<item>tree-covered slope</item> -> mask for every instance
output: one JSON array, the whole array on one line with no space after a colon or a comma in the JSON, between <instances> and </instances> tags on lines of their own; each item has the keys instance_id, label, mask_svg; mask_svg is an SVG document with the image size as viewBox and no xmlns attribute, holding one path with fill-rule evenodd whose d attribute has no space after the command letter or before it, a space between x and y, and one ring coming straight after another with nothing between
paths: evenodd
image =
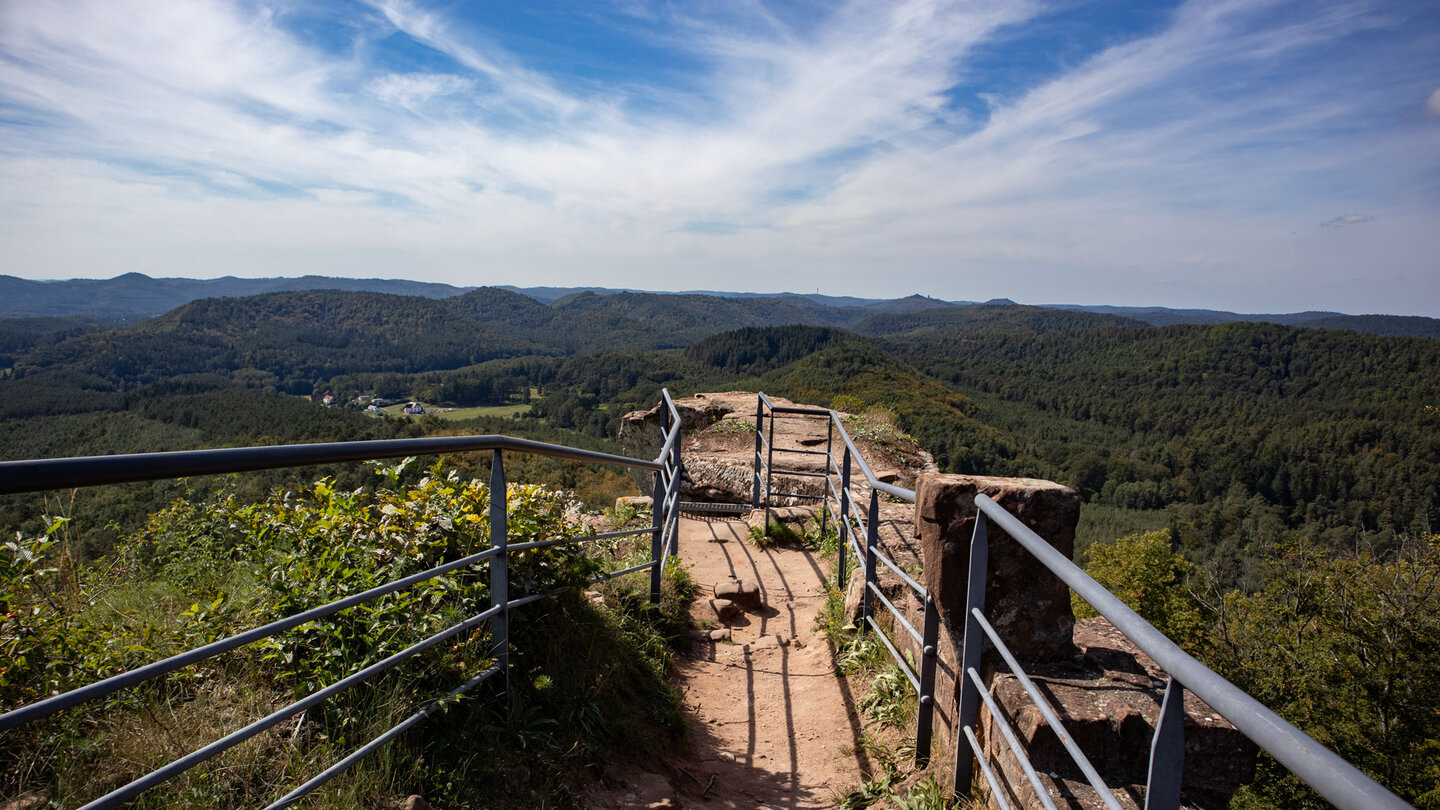
<instances>
[{"instance_id":1,"label":"tree-covered slope","mask_svg":"<svg viewBox=\"0 0 1440 810\"><path fill-rule=\"evenodd\" d=\"M1115 326L1142 326L1141 322L1120 316L1050 309L1038 307L988 303L967 306L937 307L901 312L887 312L871 315L854 324L854 330L864 335L908 338L915 342L941 340L962 333L987 332L1014 332L1027 333L1064 332Z\"/></svg>"},{"instance_id":2,"label":"tree-covered slope","mask_svg":"<svg viewBox=\"0 0 1440 810\"><path fill-rule=\"evenodd\" d=\"M73 279L61 281L37 281L0 274L0 317L61 317L78 316L113 323L129 323L156 316L195 300L218 297L242 297L282 291L325 290L384 293L439 298L455 295L464 290L450 285L406 280L333 278L316 276L293 278L245 278L225 277L213 279L152 278L139 273L128 273L109 279Z\"/></svg>"},{"instance_id":3,"label":"tree-covered slope","mask_svg":"<svg viewBox=\"0 0 1440 810\"><path fill-rule=\"evenodd\" d=\"M145 383L185 374L255 369L283 382L311 381L354 370L409 372L465 365L536 350L534 344L479 323L439 301L417 297L331 291L305 291L236 298L206 299L190 303L162 316L131 327L83 334L16 358L16 376L40 369L63 367L125 383Z\"/></svg>"}]
</instances>

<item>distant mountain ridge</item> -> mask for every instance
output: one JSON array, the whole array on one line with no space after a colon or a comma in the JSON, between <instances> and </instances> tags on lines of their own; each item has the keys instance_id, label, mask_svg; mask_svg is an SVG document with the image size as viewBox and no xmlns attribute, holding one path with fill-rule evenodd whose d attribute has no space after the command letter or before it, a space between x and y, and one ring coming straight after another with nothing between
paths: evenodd
<instances>
[{"instance_id":1,"label":"distant mountain ridge","mask_svg":"<svg viewBox=\"0 0 1440 810\"><path fill-rule=\"evenodd\" d=\"M215 279L154 278L138 273L127 273L111 279L75 279L56 281L37 281L0 274L0 318L46 318L79 316L116 324L130 323L158 316L198 299L247 297L266 293L317 290L337 290L349 292L375 292L443 299L470 290L446 284L405 280L339 278L318 276L246 279L229 276Z\"/></svg>"},{"instance_id":2,"label":"distant mountain ridge","mask_svg":"<svg viewBox=\"0 0 1440 810\"><path fill-rule=\"evenodd\" d=\"M357 279L317 276L248 279L232 277L214 279L154 278L135 272L109 279L31 280L0 274L0 319L31 319L28 324L10 323L11 330L44 328L42 319L62 319L124 325L155 317L204 298L238 298L277 292L325 290L380 293L448 300L486 289L516 295L539 305L539 310L511 299L503 304L491 293L486 300L511 312L500 321L514 321L521 334L534 340L531 330L547 328L557 310L566 310L590 329L603 329L605 318L625 319L613 341L617 345L633 339L648 347L679 346L714 332L713 326L723 321L727 328L795 324L860 327L866 316L975 307L977 302L943 300L916 294L891 300L804 293L756 293L700 290L665 292L599 287L467 287L401 279ZM1211 325L1235 322L1264 322L1311 328L1342 329L1371 334L1440 339L1440 319L1379 314L1354 315L1327 311L1246 314L1219 310L1063 304L1043 304L1032 308L1110 316L1109 325ZM929 316L912 322L912 328L954 321L973 322L973 316ZM871 323L877 333L894 332L903 320ZM1071 328L1063 318L1052 321L1046 328ZM478 302L460 305L474 317ZM1012 305L1007 299L996 299L989 305ZM615 298L602 307L596 299Z\"/></svg>"}]
</instances>

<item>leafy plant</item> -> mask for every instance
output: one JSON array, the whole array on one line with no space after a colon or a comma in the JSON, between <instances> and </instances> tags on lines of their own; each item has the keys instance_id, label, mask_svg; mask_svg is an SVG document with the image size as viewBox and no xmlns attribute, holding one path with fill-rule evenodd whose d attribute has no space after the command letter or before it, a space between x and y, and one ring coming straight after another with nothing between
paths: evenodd
<instances>
[{"instance_id":1,"label":"leafy plant","mask_svg":"<svg viewBox=\"0 0 1440 810\"><path fill-rule=\"evenodd\" d=\"M767 525L754 526L750 528L747 536L751 544L758 548L763 549L779 546L801 547L805 545L805 537L799 532L784 522L771 519Z\"/></svg>"},{"instance_id":2,"label":"leafy plant","mask_svg":"<svg viewBox=\"0 0 1440 810\"><path fill-rule=\"evenodd\" d=\"M0 697L7 708L488 548L490 497L486 484L434 466L408 486L405 463L381 470L382 487L372 491L337 487L333 479L247 505L231 495L177 502L154 515L111 562L78 569L63 555L65 521L49 520L50 532L39 537L20 536L0 548ZM645 576L608 583L613 608L600 610L572 590L617 561L590 557L582 544L561 544L509 554L511 596L559 592L557 598L511 615L511 671L530 674L512 683L513 702L498 705L483 687L467 698L445 698L423 741L401 741L333 782L336 807L372 803L396 784L413 784L453 807L475 807L500 768L535 763L534 779L512 781L516 797L543 795L541 803L566 802L562 763L599 764L615 745L646 745L642 727L679 729L680 705L667 681L672 641L684 637L683 597L694 588L679 561L666 566L662 605L651 605ZM103 713L63 714L29 725L0 744L0 795L14 795L40 785L60 804L77 804L194 748L296 696L310 693L489 607L488 569L484 563L440 576L112 697ZM274 788L298 781L490 665L492 649L484 631L458 636L304 713L293 726L260 736L224 756L221 769L198 768L145 795L144 802L239 806L263 804ZM576 508L563 494L547 487L511 484L505 502L510 543L565 538L588 531L571 523ZM500 743L480 757L473 753L476 729L491 724ZM95 767L119 759L125 768Z\"/></svg>"}]
</instances>

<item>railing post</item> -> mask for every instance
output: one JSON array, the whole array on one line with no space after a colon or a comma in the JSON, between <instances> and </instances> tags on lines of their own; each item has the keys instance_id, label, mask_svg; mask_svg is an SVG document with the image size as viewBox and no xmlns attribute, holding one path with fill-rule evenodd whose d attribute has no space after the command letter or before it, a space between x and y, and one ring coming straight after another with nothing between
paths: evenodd
<instances>
[{"instance_id":1,"label":"railing post","mask_svg":"<svg viewBox=\"0 0 1440 810\"><path fill-rule=\"evenodd\" d=\"M842 588L847 584L847 560L850 549L853 532L849 519L849 506L851 471L851 457L848 445L842 454L841 490L839 494L839 520L837 527L840 544L837 567L837 585Z\"/></svg>"},{"instance_id":2,"label":"railing post","mask_svg":"<svg viewBox=\"0 0 1440 810\"><path fill-rule=\"evenodd\" d=\"M825 479L824 490L822 490L821 512L819 526L819 531L822 539L827 525L828 495L833 483L831 477L833 466L833 458L832 453L834 426L833 417L826 417L827 431L826 448L824 461Z\"/></svg>"},{"instance_id":3,"label":"railing post","mask_svg":"<svg viewBox=\"0 0 1440 810\"><path fill-rule=\"evenodd\" d=\"M669 536L668 555L678 555L678 523L680 511L680 500L679 496L680 480L679 453L679 443L678 438L673 447L673 462L670 467L670 484L666 499L669 506L666 514L669 524L668 530Z\"/></svg>"},{"instance_id":4,"label":"railing post","mask_svg":"<svg viewBox=\"0 0 1440 810\"><path fill-rule=\"evenodd\" d=\"M661 474L657 470L654 474L652 493L652 530L651 559L655 564L650 573L650 598L652 603L660 602L663 570L662 528L664 517L662 513L665 495L661 485Z\"/></svg>"},{"instance_id":5,"label":"railing post","mask_svg":"<svg viewBox=\"0 0 1440 810\"><path fill-rule=\"evenodd\" d=\"M752 509L759 508L761 487L761 469L762 429L764 402L762 397L757 394L757 405L755 425L754 458L754 479L752 491Z\"/></svg>"},{"instance_id":6,"label":"railing post","mask_svg":"<svg viewBox=\"0 0 1440 810\"><path fill-rule=\"evenodd\" d=\"M916 736L916 766L922 768L928 765L933 734L933 723L935 680L938 655L938 644L940 623L939 611L933 597L927 593L924 598L924 616L922 636L922 657L920 675L920 689Z\"/></svg>"},{"instance_id":7,"label":"railing post","mask_svg":"<svg viewBox=\"0 0 1440 810\"><path fill-rule=\"evenodd\" d=\"M876 558L875 554L878 543L879 521L879 491L872 488L867 520L866 553L864 563L864 572L865 584L862 596L862 611L860 631L863 634L873 615L873 598L871 589L876 586L877 581Z\"/></svg>"},{"instance_id":8,"label":"railing post","mask_svg":"<svg viewBox=\"0 0 1440 810\"><path fill-rule=\"evenodd\" d=\"M774 436L776 416L772 408L769 419L766 465L765 498L765 530L767 535L770 527L771 493L773 488L774 442Z\"/></svg>"},{"instance_id":9,"label":"railing post","mask_svg":"<svg viewBox=\"0 0 1440 810\"><path fill-rule=\"evenodd\" d=\"M1176 810L1179 806L1185 754L1184 733L1184 686L1172 676L1168 682L1154 731L1147 783L1145 810Z\"/></svg>"},{"instance_id":10,"label":"railing post","mask_svg":"<svg viewBox=\"0 0 1440 810\"><path fill-rule=\"evenodd\" d=\"M963 800L970 796L976 752L972 750L963 730L968 726L972 728L977 724L980 699L978 688L968 674L973 668L979 676L984 635L973 611L984 609L988 558L988 521L986 515L977 509L975 526L971 542L966 598L965 626L960 670L957 674L962 686L956 721L955 764L953 779L956 799Z\"/></svg>"},{"instance_id":11,"label":"railing post","mask_svg":"<svg viewBox=\"0 0 1440 810\"><path fill-rule=\"evenodd\" d=\"M508 695L509 689L508 656L509 638L508 615L508 583L507 532L507 491L502 452L498 449L493 451L490 480L490 531L491 547L501 550L490 560L490 594L492 607L500 606L499 610L491 620L492 648L498 666L501 692Z\"/></svg>"}]
</instances>

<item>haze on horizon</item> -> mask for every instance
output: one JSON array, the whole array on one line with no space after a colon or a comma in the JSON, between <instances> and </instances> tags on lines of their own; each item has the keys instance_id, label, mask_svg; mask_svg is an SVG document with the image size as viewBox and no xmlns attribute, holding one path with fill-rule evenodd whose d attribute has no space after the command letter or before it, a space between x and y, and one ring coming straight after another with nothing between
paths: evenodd
<instances>
[{"instance_id":1,"label":"haze on horizon","mask_svg":"<svg viewBox=\"0 0 1440 810\"><path fill-rule=\"evenodd\" d=\"M1323 310L1440 316L1440 5L1393 0L1312 3L1283 0L1207 0L1139 5L1095 0L864 3L701 2L679 6L652 0L494 7L413 0L199 0L160 4L126 0L0 3L0 272L27 278L111 277L127 272L187 278L323 275L489 284L812 292L886 299L916 293L947 299L1212 308L1243 312Z\"/></svg>"}]
</instances>

